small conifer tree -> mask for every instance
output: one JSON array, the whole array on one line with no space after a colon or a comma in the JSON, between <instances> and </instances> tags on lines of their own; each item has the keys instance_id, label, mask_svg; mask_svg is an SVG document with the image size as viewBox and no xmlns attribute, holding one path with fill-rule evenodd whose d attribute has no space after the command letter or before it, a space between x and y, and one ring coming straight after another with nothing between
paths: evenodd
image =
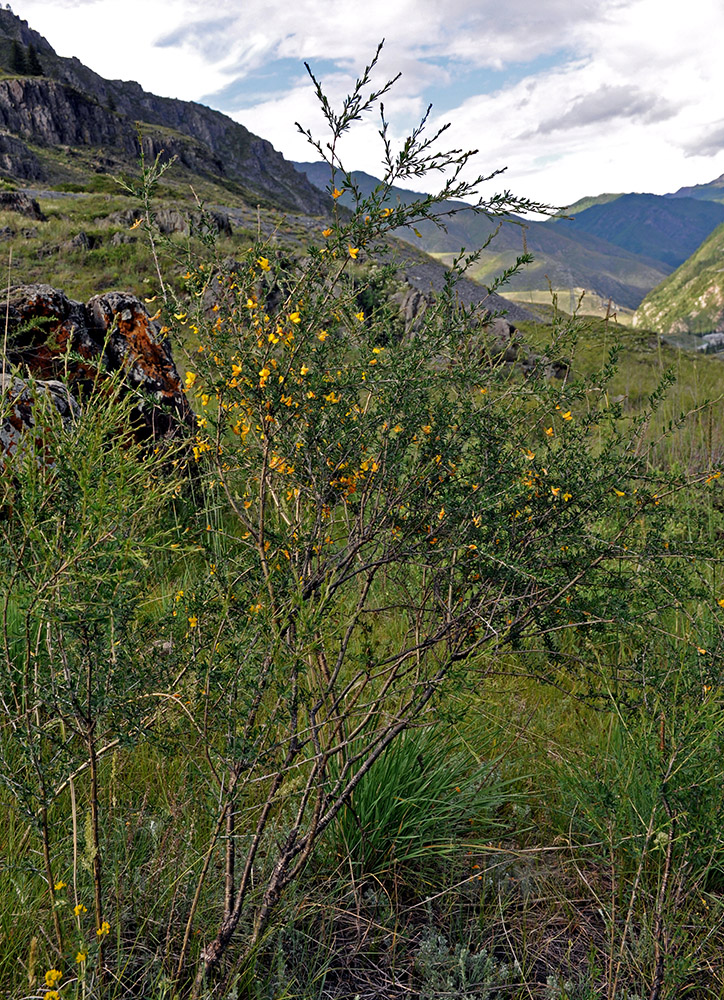
<instances>
[{"instance_id":1,"label":"small conifer tree","mask_svg":"<svg viewBox=\"0 0 724 1000\"><path fill-rule=\"evenodd\" d=\"M22 75L28 72L25 50L16 39L13 39L11 46L9 62L9 68L11 72Z\"/></svg>"},{"instance_id":2,"label":"small conifer tree","mask_svg":"<svg viewBox=\"0 0 724 1000\"><path fill-rule=\"evenodd\" d=\"M36 76L40 76L44 75L44 71L39 59L35 46L32 44L28 47L27 54L27 71L29 75Z\"/></svg>"}]
</instances>

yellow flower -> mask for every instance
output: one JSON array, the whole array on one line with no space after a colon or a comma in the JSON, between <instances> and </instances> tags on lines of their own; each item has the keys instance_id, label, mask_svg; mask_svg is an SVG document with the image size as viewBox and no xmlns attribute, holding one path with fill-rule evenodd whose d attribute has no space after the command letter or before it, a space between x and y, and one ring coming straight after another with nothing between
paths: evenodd
<instances>
[{"instance_id":1,"label":"yellow flower","mask_svg":"<svg viewBox=\"0 0 724 1000\"><path fill-rule=\"evenodd\" d=\"M202 406L206 407L208 404L210 400L210 396L209 395L204 393L201 397Z\"/></svg>"},{"instance_id":2,"label":"yellow flower","mask_svg":"<svg viewBox=\"0 0 724 1000\"><path fill-rule=\"evenodd\" d=\"M561 414L562 418L565 420L571 420L572 418L572 414L570 410Z\"/></svg>"},{"instance_id":3,"label":"yellow flower","mask_svg":"<svg viewBox=\"0 0 724 1000\"><path fill-rule=\"evenodd\" d=\"M613 489L613 490L617 497L623 497L625 496L625 492L621 491L616 488Z\"/></svg>"},{"instance_id":4,"label":"yellow flower","mask_svg":"<svg viewBox=\"0 0 724 1000\"><path fill-rule=\"evenodd\" d=\"M522 449L523 451L524 456L530 461L532 461L535 457L535 453L534 453L528 448L526 449Z\"/></svg>"},{"instance_id":5,"label":"yellow flower","mask_svg":"<svg viewBox=\"0 0 724 1000\"><path fill-rule=\"evenodd\" d=\"M61 880L54 884L54 890L56 891L60 891L66 887L66 883L65 882Z\"/></svg>"},{"instance_id":6,"label":"yellow flower","mask_svg":"<svg viewBox=\"0 0 724 1000\"><path fill-rule=\"evenodd\" d=\"M331 228L327 228L322 231L322 235L326 238L327 238L331 235L333 230Z\"/></svg>"},{"instance_id":7,"label":"yellow flower","mask_svg":"<svg viewBox=\"0 0 724 1000\"><path fill-rule=\"evenodd\" d=\"M358 254L359 252L359 248L351 247L353 246L348 246L348 250L349 256L353 259L357 259Z\"/></svg>"},{"instance_id":8,"label":"yellow flower","mask_svg":"<svg viewBox=\"0 0 724 1000\"><path fill-rule=\"evenodd\" d=\"M390 207L383 209L380 214L382 218L386 218L390 216L391 215L393 211Z\"/></svg>"},{"instance_id":9,"label":"yellow flower","mask_svg":"<svg viewBox=\"0 0 724 1000\"><path fill-rule=\"evenodd\" d=\"M724 598L717 600L717 604L721 607L724 608Z\"/></svg>"},{"instance_id":10,"label":"yellow flower","mask_svg":"<svg viewBox=\"0 0 724 1000\"><path fill-rule=\"evenodd\" d=\"M548 436L553 436L554 432L554 430L552 426L550 427L545 428L545 434Z\"/></svg>"},{"instance_id":11,"label":"yellow flower","mask_svg":"<svg viewBox=\"0 0 724 1000\"><path fill-rule=\"evenodd\" d=\"M55 990L51 990L44 995L44 1000L61 1000L59 992Z\"/></svg>"},{"instance_id":12,"label":"yellow flower","mask_svg":"<svg viewBox=\"0 0 724 1000\"><path fill-rule=\"evenodd\" d=\"M427 435L429 435L430 434L432 429L431 425L423 425L422 427L422 431Z\"/></svg>"},{"instance_id":13,"label":"yellow flower","mask_svg":"<svg viewBox=\"0 0 724 1000\"><path fill-rule=\"evenodd\" d=\"M292 323L299 324L301 320L300 312L296 311L290 314L289 318Z\"/></svg>"},{"instance_id":14,"label":"yellow flower","mask_svg":"<svg viewBox=\"0 0 724 1000\"><path fill-rule=\"evenodd\" d=\"M256 262L263 271L270 271L270 263L267 257L259 257Z\"/></svg>"},{"instance_id":15,"label":"yellow flower","mask_svg":"<svg viewBox=\"0 0 724 1000\"><path fill-rule=\"evenodd\" d=\"M87 952L79 951L76 955L75 959L76 963L81 964L86 961L87 957Z\"/></svg>"},{"instance_id":16,"label":"yellow flower","mask_svg":"<svg viewBox=\"0 0 724 1000\"><path fill-rule=\"evenodd\" d=\"M323 342L327 339L328 335L327 331L325 330L321 330L317 335L317 339L318 339Z\"/></svg>"},{"instance_id":17,"label":"yellow flower","mask_svg":"<svg viewBox=\"0 0 724 1000\"><path fill-rule=\"evenodd\" d=\"M564 493L563 495L563 499L566 503L567 502L573 497L570 493Z\"/></svg>"},{"instance_id":18,"label":"yellow flower","mask_svg":"<svg viewBox=\"0 0 724 1000\"><path fill-rule=\"evenodd\" d=\"M334 188L332 192L332 196L335 200L341 196L344 192L345 189L340 190L335 187Z\"/></svg>"},{"instance_id":19,"label":"yellow flower","mask_svg":"<svg viewBox=\"0 0 724 1000\"><path fill-rule=\"evenodd\" d=\"M77 917L88 911L87 908L84 904L80 903L74 907L74 915ZM177 599L178 601L178 596Z\"/></svg>"},{"instance_id":20,"label":"yellow flower","mask_svg":"<svg viewBox=\"0 0 724 1000\"><path fill-rule=\"evenodd\" d=\"M174 318L179 321L183 322L187 317L187 313L185 312L179 312L181 313L174 314Z\"/></svg>"},{"instance_id":21,"label":"yellow flower","mask_svg":"<svg viewBox=\"0 0 724 1000\"><path fill-rule=\"evenodd\" d=\"M187 388L192 388L196 381L198 377L196 373L191 372L187 372L185 376L185 383Z\"/></svg>"},{"instance_id":22,"label":"yellow flower","mask_svg":"<svg viewBox=\"0 0 724 1000\"><path fill-rule=\"evenodd\" d=\"M558 496L560 492L560 487L551 487L551 491L554 496Z\"/></svg>"},{"instance_id":23,"label":"yellow flower","mask_svg":"<svg viewBox=\"0 0 724 1000\"><path fill-rule=\"evenodd\" d=\"M144 216L140 216L129 228L130 230L134 230L140 226L144 220Z\"/></svg>"},{"instance_id":24,"label":"yellow flower","mask_svg":"<svg viewBox=\"0 0 724 1000\"><path fill-rule=\"evenodd\" d=\"M59 982L62 977L63 973L56 969L51 969L45 972L45 982L48 987L53 988Z\"/></svg>"},{"instance_id":25,"label":"yellow flower","mask_svg":"<svg viewBox=\"0 0 724 1000\"><path fill-rule=\"evenodd\" d=\"M110 932L110 926L107 921L103 921L100 927L96 931L97 937L101 938L108 935Z\"/></svg>"},{"instance_id":26,"label":"yellow flower","mask_svg":"<svg viewBox=\"0 0 724 1000\"><path fill-rule=\"evenodd\" d=\"M198 620L197 616L193 615L188 617L189 627L192 629L196 628L198 624Z\"/></svg>"},{"instance_id":27,"label":"yellow flower","mask_svg":"<svg viewBox=\"0 0 724 1000\"><path fill-rule=\"evenodd\" d=\"M144 301L146 304L150 304L156 301L157 296L155 295L151 297L146 297L145 296Z\"/></svg>"},{"instance_id":28,"label":"yellow flower","mask_svg":"<svg viewBox=\"0 0 724 1000\"><path fill-rule=\"evenodd\" d=\"M364 312L365 311L360 310L360 311L354 314L356 319L361 322L364 322L365 317Z\"/></svg>"},{"instance_id":29,"label":"yellow flower","mask_svg":"<svg viewBox=\"0 0 724 1000\"><path fill-rule=\"evenodd\" d=\"M309 368L305 365L301 365L300 373L303 377L304 376L309 372Z\"/></svg>"}]
</instances>

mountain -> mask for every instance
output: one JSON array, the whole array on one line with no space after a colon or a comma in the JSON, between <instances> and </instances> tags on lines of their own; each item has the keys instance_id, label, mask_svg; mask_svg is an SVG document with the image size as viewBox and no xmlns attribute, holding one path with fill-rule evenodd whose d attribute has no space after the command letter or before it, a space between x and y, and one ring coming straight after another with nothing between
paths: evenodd
<instances>
[{"instance_id":1,"label":"mountain","mask_svg":"<svg viewBox=\"0 0 724 1000\"><path fill-rule=\"evenodd\" d=\"M294 167L301 173L320 191L329 192L331 176L329 165L323 161L306 162L292 161ZM357 170L352 172L352 177L362 197L366 199L381 183L380 179L366 172ZM392 190L392 199L403 204L409 204L421 198L421 193L396 186ZM350 191L344 190L339 199L339 203L353 210L355 204L354 197ZM337 174L337 183L341 184L340 174Z\"/></svg>"},{"instance_id":2,"label":"mountain","mask_svg":"<svg viewBox=\"0 0 724 1000\"><path fill-rule=\"evenodd\" d=\"M710 182L703 184L680 188L675 192L663 196L670 199L687 198L692 198L700 200L719 202L724 203L724 175L722 175Z\"/></svg>"},{"instance_id":3,"label":"mountain","mask_svg":"<svg viewBox=\"0 0 724 1000\"><path fill-rule=\"evenodd\" d=\"M328 221L330 201L266 141L222 114L197 103L159 97L145 91L135 82L106 80L74 58L59 57L47 40L11 11L0 9L0 198L8 187L12 191L0 206L0 239L12 253L12 268L20 283L51 282L81 298L123 285L144 296L154 284L153 265L137 236L128 230L139 215L138 207L118 186L112 177L138 171L138 143L140 134L147 162L161 152L177 159L157 190L156 219L165 233L189 232L188 215L198 217L189 184L210 208L223 252L230 256L260 234L298 254ZM423 294L444 284L445 265L402 243L397 255L400 289L418 288ZM514 323L537 317L468 280L457 289L466 304L483 302L490 311L507 313ZM43 205L45 212L14 188L20 185Z\"/></svg>"},{"instance_id":4,"label":"mountain","mask_svg":"<svg viewBox=\"0 0 724 1000\"><path fill-rule=\"evenodd\" d=\"M634 325L653 330L663 334L704 334L724 330L724 223L718 227L684 263L646 296L634 316Z\"/></svg>"},{"instance_id":5,"label":"mountain","mask_svg":"<svg viewBox=\"0 0 724 1000\"><path fill-rule=\"evenodd\" d=\"M584 291L634 310L649 290L659 283L673 269L671 264L627 250L595 235L573 229L564 219L553 224L514 218L499 221L474 212L465 204L449 202L446 206L454 213L444 220L445 229L438 228L432 221L418 224L419 237L410 229L397 231L398 236L447 261L463 247L470 251L482 247L500 225L500 229L469 273L478 282L489 285L504 268L513 264L517 256L525 252L533 253L534 261L505 286L505 294L539 291L546 297L550 289ZM329 188L329 168L323 163L296 164L321 191ZM353 178L364 196L380 183L378 179L362 172L353 172ZM394 187L391 191L391 200L406 203L418 194ZM352 205L349 192L345 192L340 200L343 204Z\"/></svg>"},{"instance_id":6,"label":"mountain","mask_svg":"<svg viewBox=\"0 0 724 1000\"><path fill-rule=\"evenodd\" d=\"M626 194L604 203L599 203L575 213L575 217L565 222L566 233L584 233L605 240L638 256L658 261L674 269L686 260L718 225L724 221L724 204L687 197L668 198L651 194Z\"/></svg>"},{"instance_id":7,"label":"mountain","mask_svg":"<svg viewBox=\"0 0 724 1000\"><path fill-rule=\"evenodd\" d=\"M143 135L146 155L152 158L162 150L177 157L180 168L220 183L250 200L315 215L326 214L326 200L269 143L226 116L200 104L155 96L143 90L138 83L104 79L77 60L58 56L46 39L8 9L0 9L0 169L10 176L47 183L72 180L74 163L66 148L81 152L82 167L105 173L116 173L137 159L139 127Z\"/></svg>"},{"instance_id":8,"label":"mountain","mask_svg":"<svg viewBox=\"0 0 724 1000\"><path fill-rule=\"evenodd\" d=\"M584 211L595 205L606 204L611 202L623 196L623 193L606 193L595 196L585 196L555 215L551 217L551 221L572 216Z\"/></svg>"}]
</instances>

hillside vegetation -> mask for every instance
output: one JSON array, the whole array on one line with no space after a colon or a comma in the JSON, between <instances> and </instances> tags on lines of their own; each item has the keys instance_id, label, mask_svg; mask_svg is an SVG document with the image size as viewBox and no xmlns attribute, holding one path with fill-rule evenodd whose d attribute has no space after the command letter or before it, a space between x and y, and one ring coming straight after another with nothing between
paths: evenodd
<instances>
[{"instance_id":1,"label":"hillside vegetation","mask_svg":"<svg viewBox=\"0 0 724 1000\"><path fill-rule=\"evenodd\" d=\"M721 329L724 321L724 282L723 275L724 245L724 225L720 225L678 269L646 296L635 315L634 324L666 334L704 334Z\"/></svg>"},{"instance_id":2,"label":"hillside vegetation","mask_svg":"<svg viewBox=\"0 0 724 1000\"><path fill-rule=\"evenodd\" d=\"M3 454L0 500L0 985L7 997L47 1000L451 1000L713 1000L724 995L724 580L722 576L724 419L719 359L675 352L649 332L564 315L552 302L543 320L523 313L519 325L531 351L500 351L491 317L463 273L479 264L473 253L447 270L397 244L395 234L424 226L429 213L472 194L468 185L449 181L436 198L395 202L388 193L442 160L452 177L468 156L431 150L419 131L390 160L383 184L347 210L335 198L327 215L285 214L274 193L258 212L226 176L198 174L199 203L183 191L191 168L141 148L141 163L124 168L121 187L83 169L37 198L47 221L6 214L13 280L47 279L82 298L108 279L140 291L176 355L195 422L187 438L138 443L132 413L145 397L88 357L66 357L85 377L70 419L37 394L13 397L13 381L28 374L3 362L0 421L12 423L21 404L33 418L22 446ZM347 129L388 91L371 86L376 56L339 112L327 103L329 190L340 177L335 150ZM438 287L409 318L401 310L402 273ZM506 196L479 204L482 213L518 214L528 202ZM64 171L74 158L47 145L39 161L56 156Z\"/></svg>"}]
</instances>

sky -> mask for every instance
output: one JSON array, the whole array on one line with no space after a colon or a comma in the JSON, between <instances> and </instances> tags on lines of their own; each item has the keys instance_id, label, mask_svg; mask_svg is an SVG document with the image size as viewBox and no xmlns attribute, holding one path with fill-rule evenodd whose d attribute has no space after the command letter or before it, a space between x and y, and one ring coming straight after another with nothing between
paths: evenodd
<instances>
[{"instance_id":1,"label":"sky","mask_svg":"<svg viewBox=\"0 0 724 1000\"><path fill-rule=\"evenodd\" d=\"M320 159L294 125L298 122L326 141L323 121L305 60L336 107L385 39L370 85L378 89L399 72L403 74L383 100L391 139L399 146L432 104L428 132L450 122L440 147L478 150L466 166L466 180L507 168L479 189L484 196L502 189L555 206L568 206L583 196L609 192L641 191L662 194L724 175L724 58L724 0L347 0L268 0L254 4L243 0L53 0L13 0L13 10L46 38L61 56L74 56L106 78L135 80L152 93L200 102L223 112L265 138L291 160ZM355 124L341 148L344 167L382 174L378 111ZM432 190L439 181L408 181L409 188Z\"/></svg>"}]
</instances>

